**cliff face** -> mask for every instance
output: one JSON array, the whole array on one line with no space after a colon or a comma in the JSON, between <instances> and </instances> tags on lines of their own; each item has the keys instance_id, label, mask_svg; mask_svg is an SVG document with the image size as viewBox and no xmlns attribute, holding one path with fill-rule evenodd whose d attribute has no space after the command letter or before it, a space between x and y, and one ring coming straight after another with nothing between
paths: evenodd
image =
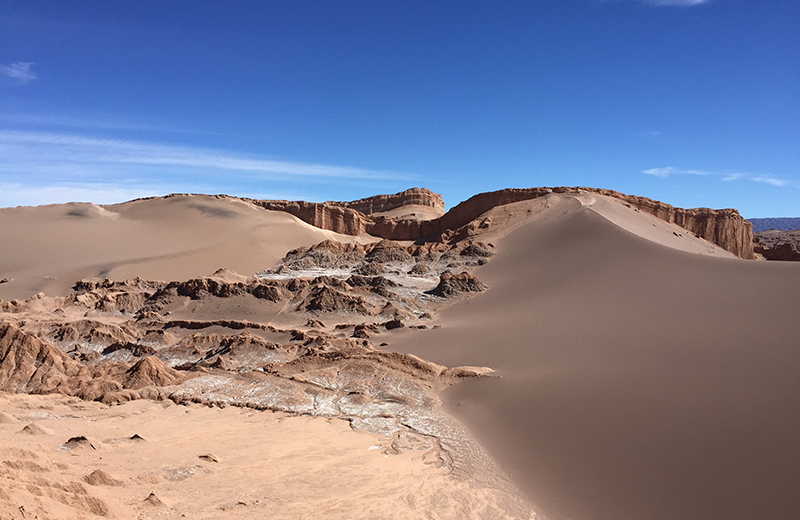
<instances>
[{"instance_id":1,"label":"cliff face","mask_svg":"<svg viewBox=\"0 0 800 520\"><path fill-rule=\"evenodd\" d=\"M436 209L444 213L444 204L441 195L432 192L425 188L412 188L393 195L379 195L367 198L349 202L330 202L329 204L336 205L355 210L369 216L374 213L389 211L401 207L409 205L428 206Z\"/></svg>"},{"instance_id":2,"label":"cliff face","mask_svg":"<svg viewBox=\"0 0 800 520\"><path fill-rule=\"evenodd\" d=\"M717 210L706 208L683 209L674 207L668 204L647 198L622 194L611 190L593 189L591 191L620 199L639 209L669 223L673 223L708 241L718 245L724 249L744 259L755 259L754 250L752 224L741 216L736 209L723 209Z\"/></svg>"},{"instance_id":3,"label":"cliff face","mask_svg":"<svg viewBox=\"0 0 800 520\"><path fill-rule=\"evenodd\" d=\"M424 221L395 219L371 214L411 204L443 208L442 197L425 189L415 188L393 195L383 195L351 202L329 202L321 203L250 200L255 204L270 210L285 211L316 227L350 235L366 234L393 240L436 240L467 225L494 207L537 198L553 193L574 194L595 193L616 198L633 207L667 222L673 223L702 238L709 241L742 258L754 259L752 224L746 220L734 209L715 210L707 208L684 209L643 197L627 195L611 190L575 187L557 187L551 188L509 189L479 194L459 204L439 218Z\"/></svg>"}]
</instances>

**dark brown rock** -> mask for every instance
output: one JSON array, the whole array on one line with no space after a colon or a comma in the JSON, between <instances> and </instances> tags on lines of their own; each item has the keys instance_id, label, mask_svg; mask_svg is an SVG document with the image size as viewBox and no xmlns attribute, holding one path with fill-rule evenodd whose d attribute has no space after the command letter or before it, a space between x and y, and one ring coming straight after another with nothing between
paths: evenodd
<instances>
[{"instance_id":1,"label":"dark brown rock","mask_svg":"<svg viewBox=\"0 0 800 520\"><path fill-rule=\"evenodd\" d=\"M431 294L447 298L455 296L464 293L485 291L487 287L475 277L466 272L455 274L445 273L440 276L440 281L436 288L431 291Z\"/></svg>"}]
</instances>

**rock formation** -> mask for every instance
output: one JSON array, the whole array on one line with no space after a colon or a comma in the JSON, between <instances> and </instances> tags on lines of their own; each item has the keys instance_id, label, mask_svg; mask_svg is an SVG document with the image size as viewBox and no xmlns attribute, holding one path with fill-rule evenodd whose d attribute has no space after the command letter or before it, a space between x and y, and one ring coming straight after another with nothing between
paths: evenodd
<instances>
[{"instance_id":1,"label":"rock formation","mask_svg":"<svg viewBox=\"0 0 800 520\"><path fill-rule=\"evenodd\" d=\"M668 204L643 197L626 195L610 190L596 190L591 191L619 199L629 204L633 207L667 222L676 224L699 237L718 245L724 249L744 259L754 259L752 224L741 216L736 209L721 209L717 210L706 208L683 209L674 207Z\"/></svg>"},{"instance_id":2,"label":"rock formation","mask_svg":"<svg viewBox=\"0 0 800 520\"><path fill-rule=\"evenodd\" d=\"M392 240L434 241L441 240L443 234L452 233L468 225L493 208L508 204L542 197L552 193L575 194L594 193L619 199L634 208L681 227L701 238L705 239L742 258L754 259L752 225L734 209L715 210L707 208L684 209L643 197L627 195L611 190L575 187L557 187L551 188L507 189L477 195L459 204L440 217L432 220L400 219L376 215L372 213L400 206L404 203L440 207L442 197L423 189L413 189L394 195L385 195L352 202L330 202L320 203L280 201L247 200L266 209L287 212L314 226L344 234L353 235L367 234ZM458 239L466 238L457 234Z\"/></svg>"},{"instance_id":3,"label":"rock formation","mask_svg":"<svg viewBox=\"0 0 800 520\"><path fill-rule=\"evenodd\" d=\"M66 356L61 350L44 342L35 336L26 333L14 325L0 323L0 390L28 393L48 393L56 391L67 382L70 377L78 376L81 372L82 365Z\"/></svg>"},{"instance_id":4,"label":"rock formation","mask_svg":"<svg viewBox=\"0 0 800 520\"><path fill-rule=\"evenodd\" d=\"M436 288L431 291L432 294L443 297L451 297L460 294L470 292L480 292L484 291L488 288L472 275L466 272L455 274L445 273L440 276L440 281Z\"/></svg>"},{"instance_id":5,"label":"rock formation","mask_svg":"<svg viewBox=\"0 0 800 520\"><path fill-rule=\"evenodd\" d=\"M339 205L362 213L368 215L379 212L384 212L405 206L413 205L418 206L426 206L439 210L443 215L445 206L441 196L425 188L412 188L399 193L390 195L379 195L348 202L332 202L329 204Z\"/></svg>"},{"instance_id":6,"label":"rock formation","mask_svg":"<svg viewBox=\"0 0 800 520\"><path fill-rule=\"evenodd\" d=\"M768 260L787 261L800 261L800 230L779 231L779 230L772 229L764 231L755 234L754 240L755 252Z\"/></svg>"},{"instance_id":7,"label":"rock formation","mask_svg":"<svg viewBox=\"0 0 800 520\"><path fill-rule=\"evenodd\" d=\"M60 393L109 404L144 398L249 406L294 412L367 418L375 412L386 418L428 410L436 400L433 390L466 377L482 377L488 370L463 367L450 370L407 355L376 351L367 338L401 328L425 329L423 322L462 293L482 291L486 287L465 271L493 256L493 246L479 242L402 244L386 239L371 244L345 244L329 241L290 251L276 268L248 277L223 269L209 276L180 281L86 279L76 283L70 296L50 298L40 293L24 301L0 302L0 390L31 393ZM279 313L296 328L280 329L270 323L241 319L243 305L269 317ZM230 308L228 319L219 312Z\"/></svg>"}]
</instances>

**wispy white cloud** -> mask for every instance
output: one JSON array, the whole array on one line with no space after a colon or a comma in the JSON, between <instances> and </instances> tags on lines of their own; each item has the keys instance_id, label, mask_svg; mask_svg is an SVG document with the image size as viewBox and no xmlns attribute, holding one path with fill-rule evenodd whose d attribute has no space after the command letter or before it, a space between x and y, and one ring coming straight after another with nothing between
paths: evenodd
<instances>
[{"instance_id":1,"label":"wispy white cloud","mask_svg":"<svg viewBox=\"0 0 800 520\"><path fill-rule=\"evenodd\" d=\"M645 3L658 6L695 6L704 4L709 3L710 0L643 0Z\"/></svg>"},{"instance_id":2,"label":"wispy white cloud","mask_svg":"<svg viewBox=\"0 0 800 520\"><path fill-rule=\"evenodd\" d=\"M23 85L37 79L37 76L31 68L34 63L28 62L18 62L8 65L0 65L0 75L9 78L14 83L18 85Z\"/></svg>"},{"instance_id":3,"label":"wispy white cloud","mask_svg":"<svg viewBox=\"0 0 800 520\"><path fill-rule=\"evenodd\" d=\"M643 4L660 7L688 7L697 6L710 3L713 0L634 0ZM597 0L599 4L614 2L629 1L627 0Z\"/></svg>"},{"instance_id":4,"label":"wispy white cloud","mask_svg":"<svg viewBox=\"0 0 800 520\"><path fill-rule=\"evenodd\" d=\"M792 185L792 182L772 176L755 174L744 172L715 172L700 170L675 168L671 166L655 168L642 170L642 173L660 178L666 178L672 175L698 175L714 177L726 182L745 180L769 184L778 187L784 187Z\"/></svg>"},{"instance_id":5,"label":"wispy white cloud","mask_svg":"<svg viewBox=\"0 0 800 520\"><path fill-rule=\"evenodd\" d=\"M88 131L101 132L109 130L126 130L146 132L155 132L167 134L182 134L239 137L253 137L249 136L211 131L195 128L183 128L172 126L145 124L128 119L125 115L100 113L76 114L67 112L59 114L42 114L18 112L0 113L0 123L7 123L11 126L29 129L45 128L51 131L58 131L64 128L72 128L79 132L84 132Z\"/></svg>"},{"instance_id":6,"label":"wispy white cloud","mask_svg":"<svg viewBox=\"0 0 800 520\"><path fill-rule=\"evenodd\" d=\"M784 180L772 177L760 176L755 177L751 177L750 180L763 183L769 184L774 186L781 187L788 186L789 182Z\"/></svg>"},{"instance_id":7,"label":"wispy white cloud","mask_svg":"<svg viewBox=\"0 0 800 520\"><path fill-rule=\"evenodd\" d=\"M642 171L643 173L661 178L665 178L671 175L711 175L711 173L700 170L693 170L681 169L668 166L669 167L655 168Z\"/></svg>"},{"instance_id":8,"label":"wispy white cloud","mask_svg":"<svg viewBox=\"0 0 800 520\"><path fill-rule=\"evenodd\" d=\"M393 185L399 181L414 180L413 176L396 172L318 163L275 160L267 157L233 151L130 140L111 139L66 133L0 130L0 207L62 202L70 200L82 200L100 203L118 202L132 198L178 192L224 193L266 198L268 194L307 192L315 185L362 185L366 183L381 185Z\"/></svg>"},{"instance_id":9,"label":"wispy white cloud","mask_svg":"<svg viewBox=\"0 0 800 520\"><path fill-rule=\"evenodd\" d=\"M5 163L25 163L35 165L63 166L132 165L174 166L209 172L233 172L266 176L282 176L354 179L400 179L409 177L394 172L364 169L356 167L300 162L280 161L238 154L230 151L158 144L136 141L108 139L57 133L0 130L0 149L5 155Z\"/></svg>"}]
</instances>

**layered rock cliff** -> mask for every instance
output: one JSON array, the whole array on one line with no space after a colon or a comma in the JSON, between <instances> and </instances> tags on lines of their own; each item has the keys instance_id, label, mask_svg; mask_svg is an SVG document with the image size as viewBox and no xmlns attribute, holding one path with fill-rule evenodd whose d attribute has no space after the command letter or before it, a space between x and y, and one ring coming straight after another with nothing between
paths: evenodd
<instances>
[{"instance_id":1,"label":"layered rock cliff","mask_svg":"<svg viewBox=\"0 0 800 520\"><path fill-rule=\"evenodd\" d=\"M425 189L415 188L393 195L383 195L351 202L336 202L314 203L299 201L276 201L250 200L255 204L270 210L285 211L316 227L350 235L367 234L393 240L439 240L468 225L483 214L495 207L545 196L552 193L573 194L595 193L619 199L634 208L680 227L742 258L754 259L752 224L746 220L734 209L717 210L706 208L683 209L644 197L627 195L611 190L577 187L509 189L479 194L457 205L439 218L428 220L398 219L373 214L409 204L443 208L441 197Z\"/></svg>"},{"instance_id":2,"label":"layered rock cliff","mask_svg":"<svg viewBox=\"0 0 800 520\"><path fill-rule=\"evenodd\" d=\"M736 209L723 209L697 208L689 209L677 208L665 203L643 197L627 195L612 190L592 189L593 192L613 197L621 200L640 210L667 222L676 224L699 237L718 245L724 249L744 259L754 259L752 223L742 217Z\"/></svg>"},{"instance_id":3,"label":"layered rock cliff","mask_svg":"<svg viewBox=\"0 0 800 520\"><path fill-rule=\"evenodd\" d=\"M388 211L405 206L427 206L438 210L444 213L445 207L441 195L432 192L425 188L412 188L399 193L388 195L379 195L348 202L330 202L329 204L336 205L355 210L367 215L375 213Z\"/></svg>"}]
</instances>

